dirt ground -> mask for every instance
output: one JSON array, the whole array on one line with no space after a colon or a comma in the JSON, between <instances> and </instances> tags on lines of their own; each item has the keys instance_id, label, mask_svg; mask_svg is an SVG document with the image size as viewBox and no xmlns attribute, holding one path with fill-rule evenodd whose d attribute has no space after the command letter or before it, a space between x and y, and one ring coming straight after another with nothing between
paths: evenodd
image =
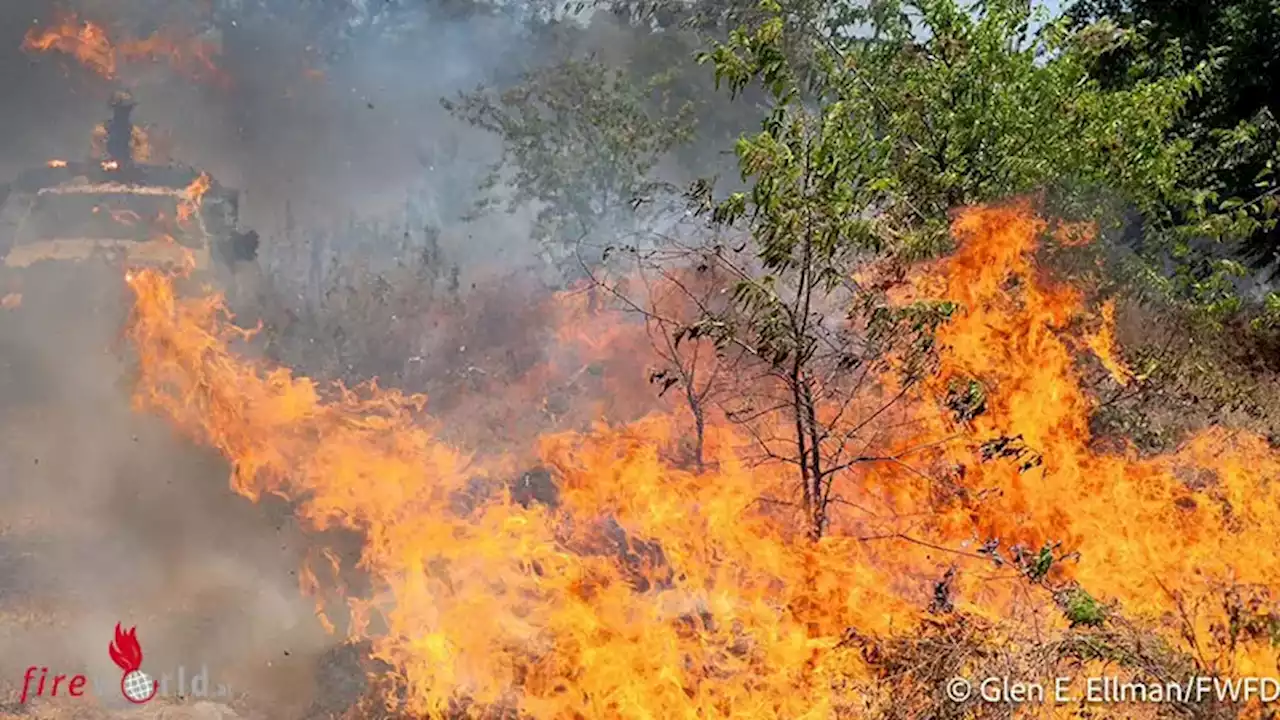
<instances>
[{"instance_id":1,"label":"dirt ground","mask_svg":"<svg viewBox=\"0 0 1280 720\"><path fill-rule=\"evenodd\" d=\"M246 720L259 716L241 715L229 705L204 701L187 704L183 703L150 703L146 706L115 711L107 711L96 708L86 708L83 703L45 704L33 707L23 714L6 714L0 711L0 720L215 720Z\"/></svg>"}]
</instances>

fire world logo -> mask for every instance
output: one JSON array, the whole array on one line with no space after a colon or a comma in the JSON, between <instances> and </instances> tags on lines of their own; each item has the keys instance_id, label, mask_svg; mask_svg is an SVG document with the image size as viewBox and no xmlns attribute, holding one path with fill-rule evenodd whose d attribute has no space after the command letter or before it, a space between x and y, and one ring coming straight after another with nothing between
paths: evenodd
<instances>
[{"instance_id":1,"label":"fire world logo","mask_svg":"<svg viewBox=\"0 0 1280 720\"><path fill-rule=\"evenodd\" d=\"M123 671L120 687L122 695L132 703L141 704L148 702L157 694L159 687L158 683L140 669L143 659L143 653L136 636L136 627L124 632L118 622L115 631L115 640L108 646L110 657Z\"/></svg>"}]
</instances>

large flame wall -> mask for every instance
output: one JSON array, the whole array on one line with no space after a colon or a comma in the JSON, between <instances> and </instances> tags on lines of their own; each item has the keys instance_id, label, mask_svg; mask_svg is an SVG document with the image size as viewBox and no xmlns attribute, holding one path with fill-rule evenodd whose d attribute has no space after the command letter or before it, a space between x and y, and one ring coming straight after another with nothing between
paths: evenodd
<instances>
[{"instance_id":1,"label":"large flame wall","mask_svg":"<svg viewBox=\"0 0 1280 720\"><path fill-rule=\"evenodd\" d=\"M981 619L1003 638L1019 634L997 630L1032 623L1041 641L1070 631L1050 589L1079 585L1118 614L1151 628L1218 671L1257 674L1276 671L1270 640L1223 632L1234 621L1218 599L1226 589L1251 595L1253 609L1264 607L1277 580L1277 455L1258 437L1214 429L1192 439L1175 455L1150 459L1092 450L1088 421L1094 405L1077 378L1077 359L1090 351L1124 379L1122 366L1111 354L1110 307L1091 318L1081 292L1047 279L1034 263L1037 244L1049 226L1024 205L966 210L953 224L959 251L914 275L910 295L955 300L964 310L940 332L942 370L936 386L971 378L987 388L986 412L962 424L924 397L881 454L900 461L860 466L841 482L849 506L826 538L814 544L759 499L791 483L786 470L745 461L746 439L730 424L714 423L708 432L707 469L699 474L664 458L686 429L676 414L652 414L637 422L542 437L537 450L560 486L558 503L520 505L503 492L460 507L475 478L510 471L510 462L444 443L420 399L373 387L328 394L307 378L242 357L229 349L238 336L218 299L179 300L166 276L149 271L130 276L137 303L131 334L141 358L140 404L167 415L186 432L220 450L232 465L234 489L252 499L271 492L290 498L313 527L346 526L365 534L362 568L374 581L373 591L350 599L353 635L372 637L377 655L396 669L410 711L438 715L514 707L539 718L825 718L859 711L878 683L868 641L919 633L938 580L952 567L956 615ZM1037 550L1047 543L1062 543L1049 574L1038 584L977 552L992 539ZM1017 458L984 459L979 446L996 437L1017 437L1044 462L1026 470ZM1208 482L1185 483L1187 469Z\"/></svg>"}]
</instances>

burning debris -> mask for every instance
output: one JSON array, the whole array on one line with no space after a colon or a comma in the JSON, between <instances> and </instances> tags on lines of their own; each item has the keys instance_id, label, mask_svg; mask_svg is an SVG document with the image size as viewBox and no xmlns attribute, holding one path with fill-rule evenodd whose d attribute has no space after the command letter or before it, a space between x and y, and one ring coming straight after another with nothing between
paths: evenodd
<instances>
[{"instance_id":1,"label":"burning debris","mask_svg":"<svg viewBox=\"0 0 1280 720\"><path fill-rule=\"evenodd\" d=\"M42 261L83 260L95 254L117 254L136 264L157 264L194 270L208 270L214 260L229 268L257 257L257 234L239 229L238 192L217 185L208 174L184 166L147 164L139 157L138 130L131 119L136 103L128 92L116 92L110 101L111 117L103 126L103 156L80 162L52 160L45 167L27 171L6 187L0 212L0 247L5 267L20 271Z\"/></svg>"},{"instance_id":2,"label":"burning debris","mask_svg":"<svg viewBox=\"0 0 1280 720\"><path fill-rule=\"evenodd\" d=\"M104 162L115 164L112 169L120 170L122 177L129 177L134 167L134 134L135 128L131 117L136 104L132 96L125 92L118 92L113 95L111 102L112 116L105 124L105 145L106 157Z\"/></svg>"}]
</instances>

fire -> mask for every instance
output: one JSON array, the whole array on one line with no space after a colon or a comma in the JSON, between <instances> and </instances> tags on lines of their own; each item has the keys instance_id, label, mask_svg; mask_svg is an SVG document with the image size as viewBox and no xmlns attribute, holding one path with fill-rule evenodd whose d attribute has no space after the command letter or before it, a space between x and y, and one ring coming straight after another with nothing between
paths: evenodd
<instances>
[{"instance_id":1,"label":"fire","mask_svg":"<svg viewBox=\"0 0 1280 720\"><path fill-rule=\"evenodd\" d=\"M152 146L148 132L144 129L136 125L132 128L131 135L131 156L135 162L145 163L151 160L153 155Z\"/></svg>"},{"instance_id":2,"label":"fire","mask_svg":"<svg viewBox=\"0 0 1280 720\"><path fill-rule=\"evenodd\" d=\"M157 157L156 149L153 144L150 132L145 128L135 125L132 130L131 137L131 156L134 161L141 163L148 163ZM94 127L91 136L91 158L101 160L107 157L106 145L107 137L107 130L104 124L99 124ZM61 163L58 167L66 166L65 161L58 160L53 162Z\"/></svg>"},{"instance_id":3,"label":"fire","mask_svg":"<svg viewBox=\"0 0 1280 720\"><path fill-rule=\"evenodd\" d=\"M1039 239L1051 227L1026 205L966 210L954 222L958 252L911 275L911 295L953 300L964 310L940 332L940 373L926 394L902 407L903 418L883 419L887 446L867 451L893 460L852 467L840 480L841 506L828 535L815 542L762 498L785 498L795 482L788 467L749 462L741 429L715 417L707 429L706 468L697 473L664 452L688 434L673 411L541 438L536 453L557 481L555 501L522 503L496 479L513 473L515 459L487 456L442 441L440 420L426 417L427 399L377 387L325 388L308 378L234 354L229 344L250 334L232 324L220 298L179 299L165 274L141 269L127 278L137 302L129 333L140 355L139 405L165 414L186 432L220 450L231 461L233 488L253 500L269 493L290 498L313 528L348 527L367 538L360 566L374 582L369 595L347 598L351 634L372 634L376 655L393 666L409 712L437 718L514 711L538 718L818 718L862 716L896 679L886 679L884 652L944 628L986 633L1003 651L1070 647L1074 636L1059 602L1079 590L1197 659L1205 672L1263 675L1276 672L1275 657L1266 623L1280 588L1280 538L1272 529L1280 497L1280 457L1262 438L1213 428L1171 456L1149 458L1095 451L1087 422L1094 403L1078 381L1080 348L1091 347L1123 373L1110 345L1111 309L1092 318L1082 292L1046 278L1033 261ZM984 408L961 418L940 409L948 389L962 382L981 386ZM1079 660L1066 654L1046 658L1042 677L1080 674ZM1092 340L1078 336L1082 318L1100 326ZM940 592L952 606L929 618ZM897 708L906 717L928 714L927 708ZM316 590L321 576L308 570L305 581Z\"/></svg>"},{"instance_id":4,"label":"fire","mask_svg":"<svg viewBox=\"0 0 1280 720\"><path fill-rule=\"evenodd\" d=\"M43 29L34 28L26 34L22 48L26 52L46 52L55 51L71 56L88 68L109 79L115 78L117 69L117 57L116 52L105 30L98 24L87 21L81 23L75 14L63 14L58 16L53 24Z\"/></svg>"},{"instance_id":5,"label":"fire","mask_svg":"<svg viewBox=\"0 0 1280 720\"><path fill-rule=\"evenodd\" d=\"M55 51L70 56L92 71L109 80L117 79L122 65L127 63L164 62L184 76L224 87L230 87L230 79L216 64L218 49L206 41L173 31L160 31L142 39L122 38L114 42L102 25L79 18L75 13L62 13L48 26L32 29L26 34L22 47L24 51L42 53Z\"/></svg>"},{"instance_id":6,"label":"fire","mask_svg":"<svg viewBox=\"0 0 1280 720\"><path fill-rule=\"evenodd\" d=\"M1231 668L1243 674L1275 672L1275 658L1264 642L1227 642L1219 632L1229 620L1222 612L1205 608L1225 588L1243 589L1265 610L1280 581L1277 539L1270 529L1268 505L1280 499L1270 478L1280 467L1280 457L1259 437L1213 428L1189 440L1176 455L1149 459L1093 451L1088 421L1093 402L1081 389L1075 366L1072 338L1064 336L1071 320L1084 313L1082 293L1042 278L1033 261L1036 241L1047 225L1024 207L971 211L961 216L954 227L961 249L937 268L943 295L963 304L969 311L943 330L943 380L976 379L988 390L986 412L971 421L970 436L978 442L1011 437L1042 461L1038 468L1022 472L1020 457L1004 463L975 463L973 445L952 445L937 459L963 470L958 481L972 500L957 504L938 525L960 527L973 536L1036 548L1048 541L1063 542L1065 551L1079 552L1079 562L1060 566L1063 573L1095 596L1120 604L1126 614L1157 622L1173 637L1185 633L1217 669ZM1115 358L1110 338L1114 307L1102 307L1102 330L1087 343L1122 378L1128 373ZM1181 479L1190 475L1211 478L1198 485ZM1013 277L1022 280L1016 290L1004 290Z\"/></svg>"},{"instance_id":7,"label":"fire","mask_svg":"<svg viewBox=\"0 0 1280 720\"><path fill-rule=\"evenodd\" d=\"M22 302L22 295L19 293L11 293L6 294L2 297L0 297L0 308L7 309L14 309L21 306Z\"/></svg>"},{"instance_id":8,"label":"fire","mask_svg":"<svg viewBox=\"0 0 1280 720\"><path fill-rule=\"evenodd\" d=\"M197 214L204 195L211 187L212 182L210 176L205 173L202 173L180 193L177 211L177 218L179 222L187 222Z\"/></svg>"},{"instance_id":9,"label":"fire","mask_svg":"<svg viewBox=\"0 0 1280 720\"><path fill-rule=\"evenodd\" d=\"M67 167L67 161L58 159L53 159L46 162L47 167L54 168L62 168Z\"/></svg>"}]
</instances>

